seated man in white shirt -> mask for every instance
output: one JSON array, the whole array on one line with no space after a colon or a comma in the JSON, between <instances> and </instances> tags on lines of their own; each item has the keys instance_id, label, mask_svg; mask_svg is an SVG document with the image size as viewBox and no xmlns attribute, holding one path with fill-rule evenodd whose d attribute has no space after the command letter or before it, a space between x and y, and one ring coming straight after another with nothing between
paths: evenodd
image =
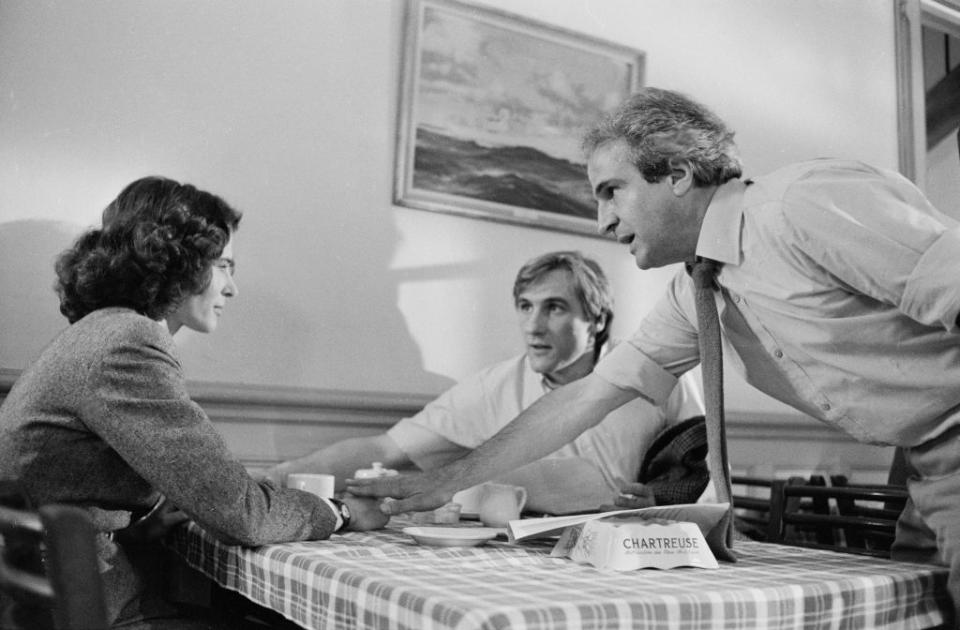
<instances>
[{"instance_id":1,"label":"seated man in white shirt","mask_svg":"<svg viewBox=\"0 0 960 630\"><path fill-rule=\"evenodd\" d=\"M276 465L266 475L281 484L287 474L298 472L330 473L336 476L338 491L358 468L367 468L375 461L395 470L414 466L425 471L460 457L489 438L548 391L591 373L598 359L609 350L609 328L613 316L610 286L599 264L577 252L551 252L529 261L519 271L514 284L514 303L526 352L487 368L449 389L412 418L403 419L382 435L342 440L298 459ZM666 403L658 407L638 398L610 413L602 422L547 457L497 478L499 482L525 486L528 493L527 510L557 514L590 510L614 504L621 490L642 499L629 505L653 504L652 496L635 483L644 454L660 432L688 418L703 415L703 401L696 381L683 377Z\"/></svg>"}]
</instances>

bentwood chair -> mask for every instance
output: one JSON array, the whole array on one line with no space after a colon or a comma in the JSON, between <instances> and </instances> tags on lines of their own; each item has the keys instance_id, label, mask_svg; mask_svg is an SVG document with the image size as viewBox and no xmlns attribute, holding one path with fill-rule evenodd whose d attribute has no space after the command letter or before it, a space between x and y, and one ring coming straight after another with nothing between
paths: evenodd
<instances>
[{"instance_id":1,"label":"bentwood chair","mask_svg":"<svg viewBox=\"0 0 960 630\"><path fill-rule=\"evenodd\" d=\"M730 478L733 492L732 497L736 528L739 533L751 539L763 541L774 541L780 534L779 518L782 511L781 505L783 500L782 487L787 480L735 475Z\"/></svg>"},{"instance_id":2,"label":"bentwood chair","mask_svg":"<svg viewBox=\"0 0 960 630\"><path fill-rule=\"evenodd\" d=\"M18 509L0 505L0 596L16 602L17 615L31 620L28 627L47 626L59 630L78 630L101 629L107 627L104 593L98 566L94 527L87 512L74 506L50 504L36 510Z\"/></svg>"},{"instance_id":3,"label":"bentwood chair","mask_svg":"<svg viewBox=\"0 0 960 630\"><path fill-rule=\"evenodd\" d=\"M786 485L782 486L783 499L779 521L780 533L778 542L809 547L823 548L850 553L889 558L891 546L895 537L896 523L908 497L906 487L885 485L835 485L831 486ZM815 532L813 540L790 532L795 531Z\"/></svg>"},{"instance_id":4,"label":"bentwood chair","mask_svg":"<svg viewBox=\"0 0 960 630\"><path fill-rule=\"evenodd\" d=\"M808 477L794 476L787 479L776 479L745 476L733 476L731 480L733 489L733 504L737 531L748 538L761 541L780 542L786 539L793 541L810 541L826 544L833 541L830 529L822 525L793 523L784 525L782 518L785 512L797 512L828 513L830 508L826 500L819 497L802 501L794 496L788 498L783 490L787 486L826 486L826 479L821 475L812 475Z\"/></svg>"}]
</instances>

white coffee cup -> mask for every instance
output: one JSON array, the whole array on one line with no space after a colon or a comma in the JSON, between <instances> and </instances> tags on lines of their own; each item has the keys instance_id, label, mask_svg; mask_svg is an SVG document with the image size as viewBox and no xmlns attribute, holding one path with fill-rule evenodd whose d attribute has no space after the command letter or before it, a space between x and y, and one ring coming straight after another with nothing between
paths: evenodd
<instances>
[{"instance_id":1,"label":"white coffee cup","mask_svg":"<svg viewBox=\"0 0 960 630\"><path fill-rule=\"evenodd\" d=\"M335 476L330 474L320 474L294 473L287 476L286 484L288 488L294 488L312 493L323 498L333 498L335 490Z\"/></svg>"},{"instance_id":2,"label":"white coffee cup","mask_svg":"<svg viewBox=\"0 0 960 630\"><path fill-rule=\"evenodd\" d=\"M483 489L483 484L479 484L453 494L452 501L461 505L461 516L469 518L478 518L480 499Z\"/></svg>"}]
</instances>

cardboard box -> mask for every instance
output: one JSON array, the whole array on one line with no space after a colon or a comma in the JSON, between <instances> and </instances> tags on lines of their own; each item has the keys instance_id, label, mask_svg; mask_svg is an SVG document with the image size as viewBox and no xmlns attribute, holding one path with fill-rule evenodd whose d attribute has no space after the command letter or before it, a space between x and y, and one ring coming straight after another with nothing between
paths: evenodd
<instances>
[{"instance_id":1,"label":"cardboard box","mask_svg":"<svg viewBox=\"0 0 960 630\"><path fill-rule=\"evenodd\" d=\"M657 519L639 519L631 516L613 517L593 520L566 528L551 553L555 557L567 557L576 562L619 571L626 571L644 568L668 569L678 567L718 568L718 564L697 523Z\"/></svg>"}]
</instances>

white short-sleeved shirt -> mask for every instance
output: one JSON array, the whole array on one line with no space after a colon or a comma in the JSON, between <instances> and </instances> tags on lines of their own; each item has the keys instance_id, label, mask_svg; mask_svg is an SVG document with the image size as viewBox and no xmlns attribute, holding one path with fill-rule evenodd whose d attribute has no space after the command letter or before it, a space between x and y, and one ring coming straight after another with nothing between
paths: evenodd
<instances>
[{"instance_id":1,"label":"white short-sleeved shirt","mask_svg":"<svg viewBox=\"0 0 960 630\"><path fill-rule=\"evenodd\" d=\"M413 462L424 469L436 467L461 454L463 448L472 449L486 441L547 392L542 376L531 369L524 354L492 366L459 383L430 403L416 416L401 420L387 433ZM656 406L638 398L613 411L599 424L548 457L580 457L595 465L612 491L619 491L620 481L635 481L644 454L657 435L668 426L704 413L701 391L694 378L684 377L662 405Z\"/></svg>"}]
</instances>

